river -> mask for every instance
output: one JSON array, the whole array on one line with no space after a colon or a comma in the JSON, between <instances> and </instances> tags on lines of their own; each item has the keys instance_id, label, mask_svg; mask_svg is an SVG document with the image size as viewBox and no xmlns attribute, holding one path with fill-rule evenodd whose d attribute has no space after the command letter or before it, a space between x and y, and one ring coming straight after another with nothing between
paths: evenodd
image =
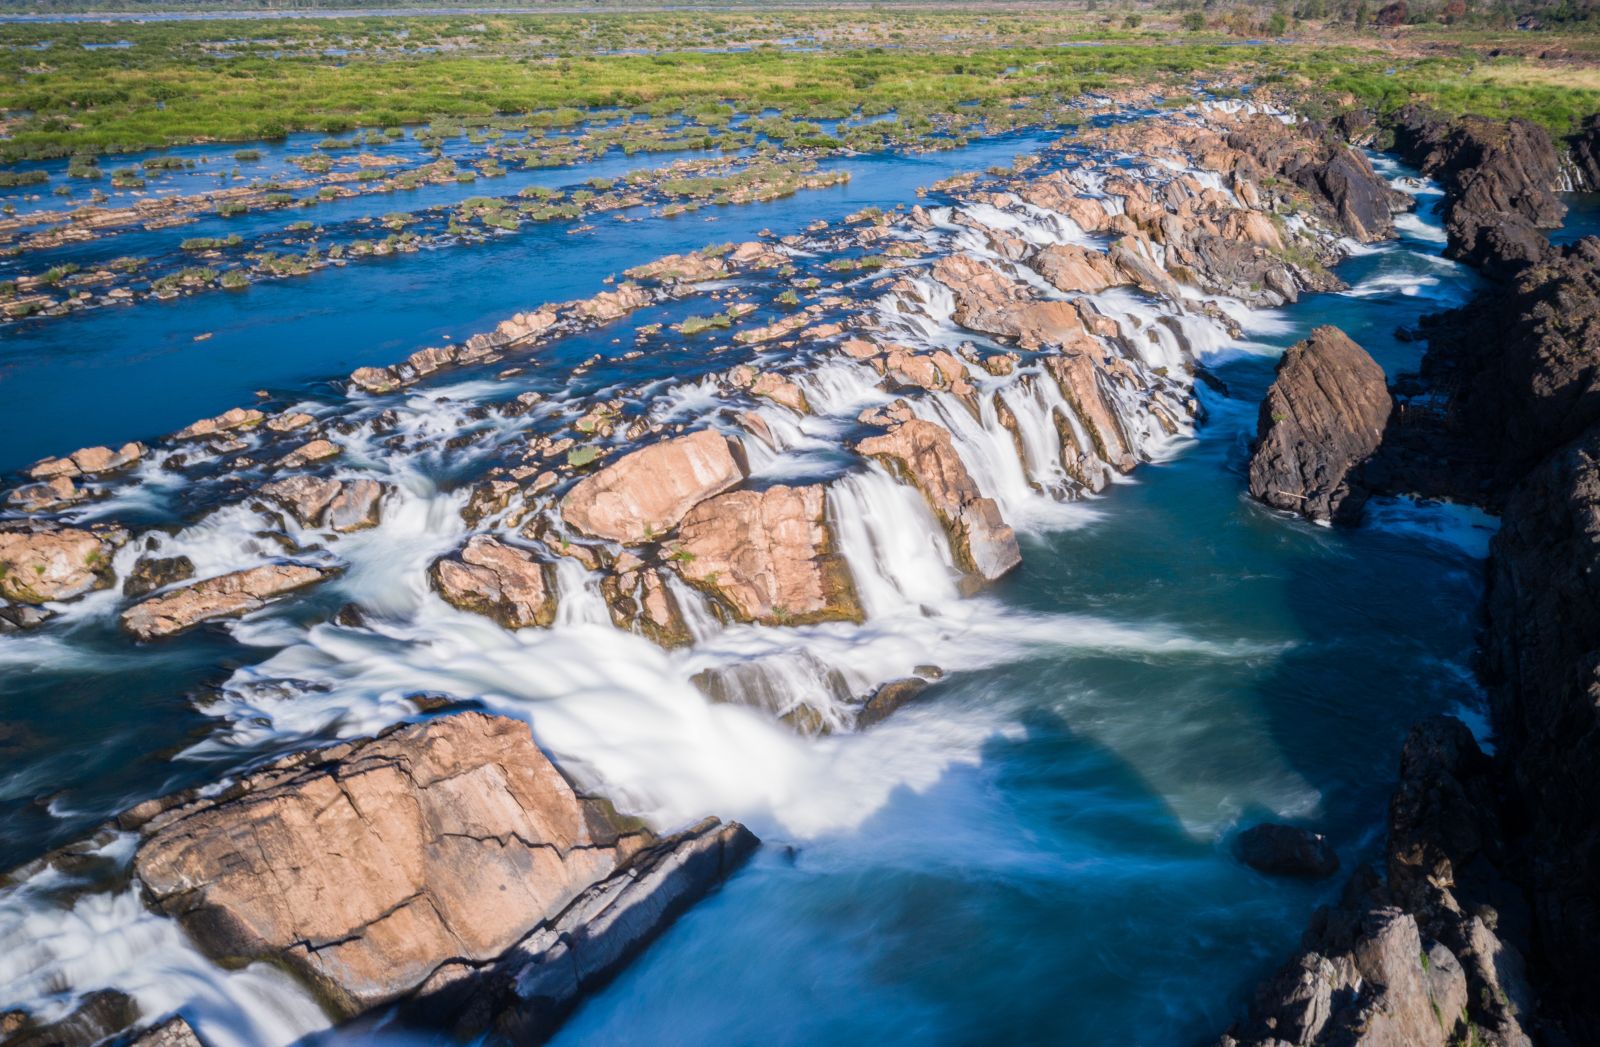
<instances>
[{"instance_id":1,"label":"river","mask_svg":"<svg viewBox=\"0 0 1600 1047\"><path fill-rule=\"evenodd\" d=\"M1350 289L1242 317L1246 337L1196 342L1202 422L1101 496L1060 506L1024 492L1004 504L1022 539L1023 566L978 597L957 600L938 555L915 536L927 513L872 471L837 482L841 543L864 594L883 601L863 627L732 628L670 655L572 603L553 630L513 635L426 596L425 563L460 542L458 459L435 449L376 463L401 490L380 528L336 547L352 567L333 589L288 611L138 651L117 633L103 593L36 636L0 638L0 867L17 864L84 833L130 802L225 773L261 753L376 728L407 714L401 694L441 690L525 719L566 770L663 826L709 813L745 820L766 843L754 859L572 1018L557 1043L1201 1043L1226 1026L1258 977L1288 956L1311 911L1339 888L1260 876L1231 857L1229 833L1258 819L1293 819L1328 834L1347 870L1376 856L1406 728L1434 711L1483 722L1470 663L1490 518L1455 508L1380 501L1357 529L1333 530L1287 519L1244 497L1247 449L1277 355L1319 323L1338 324L1394 374L1416 367L1421 347L1394 332L1471 295L1476 277L1443 257L1436 190L1380 157L1383 171L1419 197L1395 241L1358 250L1336 270ZM489 327L512 311L601 291L604 277L660 255L916 200L915 187L1044 146L1051 136L1023 133L942 153L849 158L850 183L769 203L633 224L602 220L578 236L556 227L170 302L108 309L7 330L1 350L10 420L0 467L89 444L152 437L269 391L283 402L331 403L332 377ZM56 1006L102 984L126 988L152 1013L181 1006L211 1044L412 1041L382 1021L331 1032L303 995L265 966L223 974L126 892L68 893L47 878L0 891L0 1005ZM708 703L687 681L703 667L824 656L869 673L935 659L948 673L923 698L866 732L801 738L760 709ZM727 363L664 350L624 362L611 342L659 315L649 312L539 358L527 387L674 396L693 417L698 375ZM178 515L176 489L150 484L96 514L169 523L202 568L236 554L237 518ZM401 396L407 432L449 431L472 403L505 393L468 374ZM805 443L769 475L840 478L835 460ZM843 374L807 394L845 406L874 395ZM354 630L319 623L343 601L357 601L381 624ZM594 351L609 359L570 384L563 370Z\"/></svg>"}]
</instances>

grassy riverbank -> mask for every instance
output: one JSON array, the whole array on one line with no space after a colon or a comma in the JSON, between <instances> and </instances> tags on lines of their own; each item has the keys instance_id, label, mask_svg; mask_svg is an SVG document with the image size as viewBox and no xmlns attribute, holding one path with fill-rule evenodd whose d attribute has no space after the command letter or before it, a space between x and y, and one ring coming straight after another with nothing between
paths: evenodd
<instances>
[{"instance_id":1,"label":"grassy riverbank","mask_svg":"<svg viewBox=\"0 0 1600 1047\"><path fill-rule=\"evenodd\" d=\"M999 116L1021 102L1048 119L1049 105L1091 91L1156 83L1183 91L1198 78L1223 78L1351 96L1387 108L1418 99L1448 110L1529 115L1559 134L1600 106L1600 65L1588 60L1587 36L1564 48L1560 65L1527 55L1487 58L1489 35L1424 27L1407 35L1356 34L1308 21L1277 42L1253 41L1221 22L1031 9L786 10L758 14L699 11L608 16L422 16L124 23L37 23L0 25L0 103L9 137L0 143L0 160L120 151L193 141L271 139L296 130L331 132L575 107L647 107L650 112L693 111L729 104L750 115L772 108L804 120L897 110L907 122L973 104Z\"/></svg>"}]
</instances>

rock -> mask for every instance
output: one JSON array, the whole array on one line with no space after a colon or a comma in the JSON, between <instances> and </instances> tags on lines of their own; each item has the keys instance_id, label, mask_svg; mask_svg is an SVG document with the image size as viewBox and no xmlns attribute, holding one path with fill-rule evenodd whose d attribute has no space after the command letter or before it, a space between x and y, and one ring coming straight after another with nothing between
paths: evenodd
<instances>
[{"instance_id":1,"label":"rock","mask_svg":"<svg viewBox=\"0 0 1600 1047\"><path fill-rule=\"evenodd\" d=\"M260 410L235 407L213 418L199 420L172 435L174 440L184 440L210 436L227 431L244 430L252 428L264 422L265 414Z\"/></svg>"},{"instance_id":2,"label":"rock","mask_svg":"<svg viewBox=\"0 0 1600 1047\"><path fill-rule=\"evenodd\" d=\"M297 448L280 458L276 464L278 468L289 469L299 468L303 466L335 457L340 453L339 447L328 440L320 438L311 441Z\"/></svg>"},{"instance_id":3,"label":"rock","mask_svg":"<svg viewBox=\"0 0 1600 1047\"><path fill-rule=\"evenodd\" d=\"M303 527L312 528L319 526L324 513L341 490L341 482L327 477L295 476L262 485L260 493L289 510L291 514Z\"/></svg>"},{"instance_id":4,"label":"rock","mask_svg":"<svg viewBox=\"0 0 1600 1047\"><path fill-rule=\"evenodd\" d=\"M0 605L0 635L24 631L37 628L55 616L54 612L39 607L24 605Z\"/></svg>"},{"instance_id":5,"label":"rock","mask_svg":"<svg viewBox=\"0 0 1600 1047\"><path fill-rule=\"evenodd\" d=\"M121 617L123 628L141 641L167 637L206 621L240 616L260 609L276 598L317 583L337 573L336 569L296 563L270 563L208 579L150 598L123 611Z\"/></svg>"},{"instance_id":6,"label":"rock","mask_svg":"<svg viewBox=\"0 0 1600 1047\"><path fill-rule=\"evenodd\" d=\"M1448 1047L1464 1041L1468 1024L1461 1019L1468 1001L1467 981L1454 955L1437 943L1425 944L1412 917L1395 908L1376 904L1330 913L1323 911L1307 936L1306 950L1260 990L1249 1020L1234 1027L1220 1042L1228 1047L1345 1044L1355 1047Z\"/></svg>"},{"instance_id":7,"label":"rock","mask_svg":"<svg viewBox=\"0 0 1600 1047\"><path fill-rule=\"evenodd\" d=\"M1083 330L1072 302L1037 299L1025 284L1011 280L991 264L962 254L954 254L938 258L932 269L933 277L950 289L957 302L953 315L957 323L972 330L1016 339L1023 348L1036 349L1048 344L1058 344Z\"/></svg>"},{"instance_id":8,"label":"rock","mask_svg":"<svg viewBox=\"0 0 1600 1047\"><path fill-rule=\"evenodd\" d=\"M1319 522L1350 521L1358 517L1367 492L1352 474L1379 446L1393 406L1382 368L1362 349L1336 328L1324 325L1284 354L1260 411L1258 431L1249 466L1250 495L1274 507L1292 511Z\"/></svg>"},{"instance_id":9,"label":"rock","mask_svg":"<svg viewBox=\"0 0 1600 1047\"><path fill-rule=\"evenodd\" d=\"M564 522L587 535L631 544L656 539L672 529L693 506L740 483L748 473L726 438L714 430L703 430L640 448L581 481L560 501Z\"/></svg>"},{"instance_id":10,"label":"rock","mask_svg":"<svg viewBox=\"0 0 1600 1047\"><path fill-rule=\"evenodd\" d=\"M551 568L534 558L532 553L504 544L491 536L473 536L454 558L443 558L434 563L431 574L435 589L446 602L460 609L492 618L506 628L547 627L554 622L557 606L557 596Z\"/></svg>"},{"instance_id":11,"label":"rock","mask_svg":"<svg viewBox=\"0 0 1600 1047\"><path fill-rule=\"evenodd\" d=\"M880 686L866 701L858 712L856 718L856 729L862 730L881 722L901 707L919 698L929 685L929 681L918 677L907 677L890 681Z\"/></svg>"},{"instance_id":12,"label":"rock","mask_svg":"<svg viewBox=\"0 0 1600 1047\"><path fill-rule=\"evenodd\" d=\"M175 1015L135 1037L128 1047L204 1047L184 1018L179 1015Z\"/></svg>"},{"instance_id":13,"label":"rock","mask_svg":"<svg viewBox=\"0 0 1600 1047\"><path fill-rule=\"evenodd\" d=\"M786 377L771 373L761 373L748 388L752 395L767 398L780 405L801 414L810 414L810 408L803 391L797 383Z\"/></svg>"},{"instance_id":14,"label":"rock","mask_svg":"<svg viewBox=\"0 0 1600 1047\"><path fill-rule=\"evenodd\" d=\"M1094 293L1122 283L1124 278L1104 253L1069 244L1043 246L1028 263L1054 286L1064 292Z\"/></svg>"},{"instance_id":15,"label":"rock","mask_svg":"<svg viewBox=\"0 0 1600 1047\"><path fill-rule=\"evenodd\" d=\"M686 254L668 255L649 263L626 270L625 275L633 279L694 283L727 278L729 273L720 256L697 251Z\"/></svg>"},{"instance_id":16,"label":"rock","mask_svg":"<svg viewBox=\"0 0 1600 1047\"><path fill-rule=\"evenodd\" d=\"M1332 875L1339 869L1339 859L1323 835L1304 828L1265 822L1238 833L1233 843L1235 853L1240 860L1260 872L1275 875L1322 879Z\"/></svg>"},{"instance_id":17,"label":"rock","mask_svg":"<svg viewBox=\"0 0 1600 1047\"><path fill-rule=\"evenodd\" d=\"M7 496L7 503L26 512L37 512L63 508L84 499L88 493L78 487L70 476L59 475L46 482L27 485L12 490Z\"/></svg>"},{"instance_id":18,"label":"rock","mask_svg":"<svg viewBox=\"0 0 1600 1047\"><path fill-rule=\"evenodd\" d=\"M609 322L650 303L653 297L647 292L634 284L623 284L614 290L600 293L589 299L572 303L573 314L584 320L596 323Z\"/></svg>"},{"instance_id":19,"label":"rock","mask_svg":"<svg viewBox=\"0 0 1600 1047\"><path fill-rule=\"evenodd\" d=\"M1392 474L1385 486L1476 502L1499 509L1511 489L1557 449L1582 436L1600 420L1600 238L1587 237L1485 292L1464 308L1424 319L1429 346L1422 368L1422 379L1444 404L1443 418L1426 409L1396 416L1400 455L1383 455Z\"/></svg>"},{"instance_id":20,"label":"rock","mask_svg":"<svg viewBox=\"0 0 1600 1047\"><path fill-rule=\"evenodd\" d=\"M564 911L528 935L493 964L476 970L464 963L442 970L419 991L418 1011L458 1014L454 1034L465 1040L492 1026L507 1042L531 1044L546 1041L582 996L606 983L668 925L744 863L760 841L742 825L709 819L642 849L621 868L583 892Z\"/></svg>"},{"instance_id":21,"label":"rock","mask_svg":"<svg viewBox=\"0 0 1600 1047\"><path fill-rule=\"evenodd\" d=\"M692 857L675 837L661 855L648 831L620 817L603 801L582 798L533 743L526 724L465 711L321 750L298 753L245 776L222 796L196 798L156 814L143 825L134 865L151 905L179 919L201 950L222 962L270 960L307 982L335 1015L350 1016L420 992L419 1008L435 1020L449 1020L469 994L507 964L523 970L525 957L545 956L564 939L568 956L588 952L579 943L609 941L606 931L627 913L649 933L663 925L692 894L709 886L703 878L680 893L650 877L660 857ZM628 884L637 886L621 909L602 903ZM626 947L592 953L588 962L623 959ZM723 841L744 831L731 826L701 833ZM560 972L572 980L578 966L568 961ZM717 861L716 878L732 866Z\"/></svg>"},{"instance_id":22,"label":"rock","mask_svg":"<svg viewBox=\"0 0 1600 1047\"><path fill-rule=\"evenodd\" d=\"M401 382L389 368L369 367L357 368L350 376L351 383L362 391L373 394L384 394L400 388Z\"/></svg>"},{"instance_id":23,"label":"rock","mask_svg":"<svg viewBox=\"0 0 1600 1047\"><path fill-rule=\"evenodd\" d=\"M1133 283L1146 293L1176 301L1183 298L1181 289L1156 259L1148 241L1140 237L1124 236L1113 243L1108 252L1108 259L1125 277L1127 281Z\"/></svg>"},{"instance_id":24,"label":"rock","mask_svg":"<svg viewBox=\"0 0 1600 1047\"><path fill-rule=\"evenodd\" d=\"M1063 450L1063 461L1069 473L1091 490L1100 491L1110 482L1106 468L1122 473L1129 472L1138 464L1102 378L1111 362L1104 348L1086 338L1079 338L1059 354L1045 359L1046 369L1057 385L1088 440L1085 446L1077 428L1058 418L1057 427Z\"/></svg>"},{"instance_id":25,"label":"rock","mask_svg":"<svg viewBox=\"0 0 1600 1047\"><path fill-rule=\"evenodd\" d=\"M72 599L91 591L110 587L114 578L111 567L112 545L106 538L89 530L70 528L37 528L25 524L0 526L0 597L22 604L35 604Z\"/></svg>"},{"instance_id":26,"label":"rock","mask_svg":"<svg viewBox=\"0 0 1600 1047\"><path fill-rule=\"evenodd\" d=\"M1449 256L1506 276L1542 257L1548 246L1537 230L1559 226L1566 209L1554 193L1563 183L1561 158L1545 129L1520 117L1502 121L1472 115L1450 120L1424 107L1414 105L1403 107L1390 116L1396 150L1425 174L1439 180L1445 188L1444 212Z\"/></svg>"},{"instance_id":27,"label":"rock","mask_svg":"<svg viewBox=\"0 0 1600 1047\"><path fill-rule=\"evenodd\" d=\"M694 638L683 615L678 601L668 587L661 570L644 568L629 554L625 553L616 561L615 573L602 578L601 589L614 623L622 629L638 632L664 647L688 646Z\"/></svg>"},{"instance_id":28,"label":"rock","mask_svg":"<svg viewBox=\"0 0 1600 1047\"><path fill-rule=\"evenodd\" d=\"M70 459L84 475L94 475L110 472L127 467L141 459L146 452L146 448L142 444L130 441L115 451L103 446L91 447L74 452Z\"/></svg>"},{"instance_id":29,"label":"rock","mask_svg":"<svg viewBox=\"0 0 1600 1047\"><path fill-rule=\"evenodd\" d=\"M161 588L192 578L195 572L194 564L187 556L180 555L166 558L141 556L135 563L123 585L122 591L125 596L141 597Z\"/></svg>"},{"instance_id":30,"label":"rock","mask_svg":"<svg viewBox=\"0 0 1600 1047\"><path fill-rule=\"evenodd\" d=\"M18 1018L0 1015L0 1021L8 1021L14 1027L8 1030L0 1024L0 1047L92 1047L134 1024L139 1018L138 1004L132 997L114 989L102 989L86 994L67 1016L46 1024L36 1023L25 1015Z\"/></svg>"},{"instance_id":31,"label":"rock","mask_svg":"<svg viewBox=\"0 0 1600 1047\"><path fill-rule=\"evenodd\" d=\"M847 564L836 554L826 521L826 497L821 484L798 488L778 485L759 492L744 490L723 494L699 504L682 519L670 558L684 579L728 606L739 621L794 625L862 618Z\"/></svg>"},{"instance_id":32,"label":"rock","mask_svg":"<svg viewBox=\"0 0 1600 1047\"><path fill-rule=\"evenodd\" d=\"M1600 429L1598 425L1553 454L1518 486L1507 501L1492 545L1485 602L1488 618L1483 663L1501 757L1510 772L1501 780L1525 822L1527 889L1534 902L1544 969L1550 972L1543 994L1567 1018L1575 1042L1591 1042L1600 1032L1600 1006L1593 994L1592 964L1600 964L1600 752L1594 744L1600 661ZM1415 864L1425 873L1438 862L1424 856Z\"/></svg>"},{"instance_id":33,"label":"rock","mask_svg":"<svg viewBox=\"0 0 1600 1047\"><path fill-rule=\"evenodd\" d=\"M949 432L939 425L919 418L895 424L886 434L863 439L855 448L861 454L882 460L921 491L948 534L958 568L986 581L999 578L1020 563L1020 554L1012 528L1005 523L995 502L981 493L953 445Z\"/></svg>"},{"instance_id":34,"label":"rock","mask_svg":"<svg viewBox=\"0 0 1600 1047\"><path fill-rule=\"evenodd\" d=\"M336 533L350 533L374 527L380 522L381 500L385 492L385 486L372 478L344 481L340 491L328 506L327 524Z\"/></svg>"},{"instance_id":35,"label":"rock","mask_svg":"<svg viewBox=\"0 0 1600 1047\"><path fill-rule=\"evenodd\" d=\"M265 424L270 431L277 432L290 432L310 424L315 420L311 414L304 412L285 412L268 418Z\"/></svg>"}]
</instances>

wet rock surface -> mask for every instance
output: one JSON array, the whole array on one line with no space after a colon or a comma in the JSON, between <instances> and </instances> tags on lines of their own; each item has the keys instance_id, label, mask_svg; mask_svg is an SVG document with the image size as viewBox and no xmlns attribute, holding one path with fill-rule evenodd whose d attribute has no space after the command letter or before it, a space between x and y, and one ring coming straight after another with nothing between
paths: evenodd
<instances>
[{"instance_id":1,"label":"wet rock surface","mask_svg":"<svg viewBox=\"0 0 1600 1047\"><path fill-rule=\"evenodd\" d=\"M671 556L680 575L730 608L736 620L791 625L840 620L859 621L863 616L855 596L848 566L837 554L826 520L826 495L820 484L798 488L779 485L760 491L734 491L700 503L681 522Z\"/></svg>"},{"instance_id":2,"label":"wet rock surface","mask_svg":"<svg viewBox=\"0 0 1600 1047\"><path fill-rule=\"evenodd\" d=\"M994 500L982 496L953 445L949 432L936 424L919 419L911 419L895 425L888 433L863 440L856 447L861 454L885 460L891 467L899 470L920 490L947 531L959 566L982 580L995 580L1020 564L1020 554L1012 528L1003 519Z\"/></svg>"},{"instance_id":3,"label":"wet rock surface","mask_svg":"<svg viewBox=\"0 0 1600 1047\"><path fill-rule=\"evenodd\" d=\"M1362 349L1335 327L1321 327L1285 353L1261 408L1257 436L1249 464L1249 489L1252 497L1319 522L1354 520L1366 496L1355 472L1380 445L1393 406L1383 369Z\"/></svg>"},{"instance_id":4,"label":"wet rock surface","mask_svg":"<svg viewBox=\"0 0 1600 1047\"><path fill-rule=\"evenodd\" d=\"M472 538L456 556L436 561L431 571L434 588L445 601L458 608L490 617L509 629L550 625L554 620L557 604L554 582L549 566L541 562L530 552L508 545L488 536L479 535Z\"/></svg>"},{"instance_id":5,"label":"wet rock surface","mask_svg":"<svg viewBox=\"0 0 1600 1047\"><path fill-rule=\"evenodd\" d=\"M298 563L277 563L264 565L205 580L150 598L123 611L121 617L122 626L137 639L147 640L167 637L207 621L238 616L258 610L274 599L318 583L336 573L334 569Z\"/></svg>"},{"instance_id":6,"label":"wet rock surface","mask_svg":"<svg viewBox=\"0 0 1600 1047\"><path fill-rule=\"evenodd\" d=\"M1332 847L1324 836L1305 828L1272 823L1251 826L1237 835L1233 842L1233 849L1239 860L1257 870L1268 874L1319 879L1333 875L1339 869L1339 861Z\"/></svg>"}]
</instances>

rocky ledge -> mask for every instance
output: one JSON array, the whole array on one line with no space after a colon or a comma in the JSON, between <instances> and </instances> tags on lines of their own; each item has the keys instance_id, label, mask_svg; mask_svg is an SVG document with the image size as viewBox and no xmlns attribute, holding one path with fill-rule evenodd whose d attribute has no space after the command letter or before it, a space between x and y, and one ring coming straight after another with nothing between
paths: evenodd
<instances>
[{"instance_id":1,"label":"rocky ledge","mask_svg":"<svg viewBox=\"0 0 1600 1047\"><path fill-rule=\"evenodd\" d=\"M372 738L292 755L216 790L150 801L120 819L141 836L133 867L150 906L179 920L202 951L226 966L268 961L297 975L336 1018L403 1001L409 1015L448 1027L516 1029L519 1043L547 1036L578 998L617 970L675 917L734 870L758 844L745 828L712 820L661 838L602 801L582 795L539 750L522 722L468 712L395 728Z\"/></svg>"}]
</instances>

